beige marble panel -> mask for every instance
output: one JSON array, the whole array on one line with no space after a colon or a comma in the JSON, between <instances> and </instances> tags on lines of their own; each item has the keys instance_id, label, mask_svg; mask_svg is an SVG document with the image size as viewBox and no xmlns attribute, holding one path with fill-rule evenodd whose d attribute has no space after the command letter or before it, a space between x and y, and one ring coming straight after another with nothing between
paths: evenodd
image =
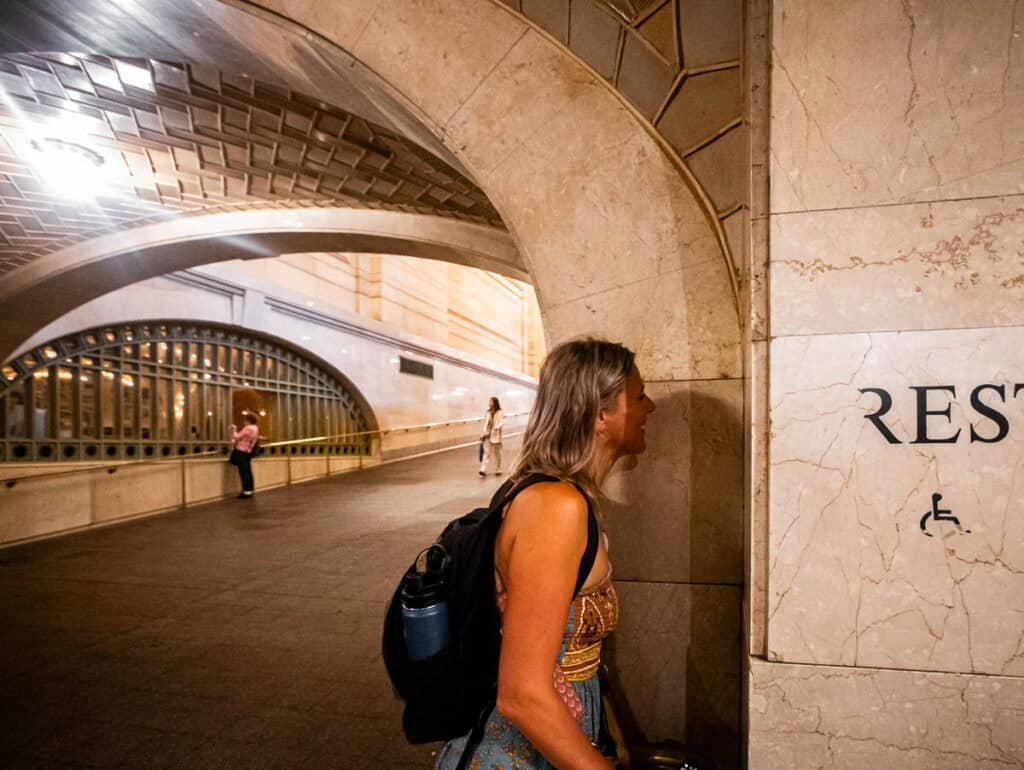
<instances>
[{"instance_id":1,"label":"beige marble panel","mask_svg":"<svg viewBox=\"0 0 1024 770\"><path fill-rule=\"evenodd\" d=\"M743 580L743 421L742 380L648 383L646 390L658 407L647 423L648 450L631 469L617 468L607 484L608 499L602 506L616 577L637 580L741 584Z\"/></svg>"},{"instance_id":2,"label":"beige marble panel","mask_svg":"<svg viewBox=\"0 0 1024 770\"><path fill-rule=\"evenodd\" d=\"M346 473L359 470L360 466L360 461L359 457L351 456L333 455L328 458L328 466L330 475L337 474Z\"/></svg>"},{"instance_id":3,"label":"beige marble panel","mask_svg":"<svg viewBox=\"0 0 1024 770\"><path fill-rule=\"evenodd\" d=\"M256 491L259 491L287 484L289 479L289 460L285 457L262 457L253 466ZM234 483L234 490L240 489L240 483L236 476Z\"/></svg>"},{"instance_id":4,"label":"beige marble panel","mask_svg":"<svg viewBox=\"0 0 1024 770\"><path fill-rule=\"evenodd\" d=\"M372 16L350 52L401 92L439 125L444 125L529 27L500 4L490 2L458 3L457 7L444 0L406 0L398 4L387 3ZM347 27L344 19L336 24L319 28L321 32L333 36ZM312 3L306 0L301 20L323 3ZM430 67L422 66L425 60L430 60ZM454 48L459 55L450 54Z\"/></svg>"},{"instance_id":5,"label":"beige marble panel","mask_svg":"<svg viewBox=\"0 0 1024 770\"><path fill-rule=\"evenodd\" d=\"M769 437L770 427L768 342L755 340L749 345L744 397L747 411L745 451L745 500L748 506L745 518L745 553L747 560L744 583L746 587L745 608L746 630L750 655L766 655L768 573L769 493Z\"/></svg>"},{"instance_id":6,"label":"beige marble panel","mask_svg":"<svg viewBox=\"0 0 1024 770\"><path fill-rule=\"evenodd\" d=\"M214 461L190 461L184 464L185 482L185 504L189 505L209 500L218 499L227 495L238 485L236 469L222 459Z\"/></svg>"},{"instance_id":7,"label":"beige marble panel","mask_svg":"<svg viewBox=\"0 0 1024 770\"><path fill-rule=\"evenodd\" d=\"M771 444L768 656L785 661L1024 675L1024 396L1014 395L1016 383L1024 383L1024 328L776 338L771 347ZM997 423L971 406L972 389L984 383L1006 386L1005 404L991 391L979 398L1006 416L1008 433L999 443L970 442L971 431L990 439L996 435ZM955 386L955 394L931 392L926 405L930 411L950 410L927 418L927 438L960 437L957 443L916 443L919 421L914 386ZM892 410L882 418L900 444L890 444L865 416L878 410L882 398L859 388L884 388L893 398ZM919 529L922 518L932 509L932 493L944 495L940 505L960 517L964 531L947 522L929 521L928 536Z\"/></svg>"},{"instance_id":8,"label":"beige marble panel","mask_svg":"<svg viewBox=\"0 0 1024 770\"><path fill-rule=\"evenodd\" d=\"M479 173L487 173L505 161L514 149L521 146L539 131L543 131L545 141L552 141L545 128L572 104L588 92L606 93L607 86L567 56L564 51L542 35L532 30L517 41L509 53L487 76L487 88L481 88L460 107L445 127L445 131L461 156ZM628 126L620 126L619 133L628 130Z\"/></svg>"},{"instance_id":9,"label":"beige marble panel","mask_svg":"<svg viewBox=\"0 0 1024 770\"><path fill-rule=\"evenodd\" d=\"M624 697L631 717L649 741L672 739L703 748L713 755L722 770L734 770L738 765L741 669L740 587L616 581L621 607L620 623L602 657L610 664L613 688Z\"/></svg>"},{"instance_id":10,"label":"beige marble panel","mask_svg":"<svg viewBox=\"0 0 1024 770\"><path fill-rule=\"evenodd\" d=\"M290 478L293 483L319 478L328 474L328 459L325 455L315 457L292 457L290 460Z\"/></svg>"},{"instance_id":11,"label":"beige marble panel","mask_svg":"<svg viewBox=\"0 0 1024 770\"><path fill-rule=\"evenodd\" d=\"M1018 128L1024 118L1024 17L1014 0L987 0L981 4L948 0L892 2L888 0L780 0L774 4L772 75L772 211L779 212L1008 194L1024 192L1024 136Z\"/></svg>"},{"instance_id":12,"label":"beige marble panel","mask_svg":"<svg viewBox=\"0 0 1024 770\"><path fill-rule=\"evenodd\" d=\"M774 336L862 331L998 326L1024 323L1024 196L782 215L772 216L771 292L772 326Z\"/></svg>"},{"instance_id":13,"label":"beige marble panel","mask_svg":"<svg viewBox=\"0 0 1024 770\"><path fill-rule=\"evenodd\" d=\"M722 379L739 377L742 373L741 346L732 299L711 300L725 270L723 260L717 258L694 268L623 285L619 288L550 308L544 314L544 327L551 344L570 336L592 334L626 342L637 354L638 365L648 380ZM700 317L694 318L688 312L703 296L708 303Z\"/></svg>"},{"instance_id":14,"label":"beige marble panel","mask_svg":"<svg viewBox=\"0 0 1024 770\"><path fill-rule=\"evenodd\" d=\"M932 770L1001 770L1024 767L1024 679L1018 678L779 664L750 659L748 770L791 770L795 768L821 768L827 770L872 770L876 768L918 768Z\"/></svg>"},{"instance_id":15,"label":"beige marble panel","mask_svg":"<svg viewBox=\"0 0 1024 770\"><path fill-rule=\"evenodd\" d=\"M272 7L277 12L287 17L299 19L306 26L315 31L327 29L337 30L338 37L337 41L343 48L352 51L365 30L381 0L347 0L343 3L334 2L311 3L306 0L266 0L262 4Z\"/></svg>"}]
</instances>

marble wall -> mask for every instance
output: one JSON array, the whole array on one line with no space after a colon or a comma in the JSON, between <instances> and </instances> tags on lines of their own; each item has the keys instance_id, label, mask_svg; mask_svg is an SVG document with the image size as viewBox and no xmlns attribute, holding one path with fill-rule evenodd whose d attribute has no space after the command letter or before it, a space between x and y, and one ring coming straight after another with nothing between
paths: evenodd
<instances>
[{"instance_id":1,"label":"marble wall","mask_svg":"<svg viewBox=\"0 0 1024 770\"><path fill-rule=\"evenodd\" d=\"M752 412L765 432L765 451L752 469L752 606L748 701L749 767L1024 767L1024 689L1024 384L1024 195L1024 143L1015 127L1024 112L1024 19L1011 1L987 3L776 0L771 35L770 194L763 238L754 264L767 278L759 288L766 334L751 350Z\"/></svg>"},{"instance_id":2,"label":"marble wall","mask_svg":"<svg viewBox=\"0 0 1024 770\"><path fill-rule=\"evenodd\" d=\"M795 768L927 768L931 770L1002 770L1024 766L1024 732L1020 729L1024 706L1024 679L1017 677L984 677L882 669L791 665L754 660L750 675L750 767L765 770L791 770Z\"/></svg>"}]
</instances>

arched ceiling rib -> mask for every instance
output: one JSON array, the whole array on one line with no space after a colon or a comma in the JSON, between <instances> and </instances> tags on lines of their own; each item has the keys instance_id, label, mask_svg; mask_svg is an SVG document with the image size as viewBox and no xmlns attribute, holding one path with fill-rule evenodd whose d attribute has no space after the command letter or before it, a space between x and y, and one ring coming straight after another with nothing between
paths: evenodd
<instances>
[{"instance_id":1,"label":"arched ceiling rib","mask_svg":"<svg viewBox=\"0 0 1024 770\"><path fill-rule=\"evenodd\" d=\"M0 281L0 307L4 313L0 329L0 361L36 330L80 304L128 284L174 271L225 260L273 257L287 252L324 251L399 254L446 261L493 271L525 281L527 274L520 255L507 231L448 218L388 211L301 207L287 210L241 211L180 218L89 239L34 261Z\"/></svg>"},{"instance_id":2,"label":"arched ceiling rib","mask_svg":"<svg viewBox=\"0 0 1024 770\"><path fill-rule=\"evenodd\" d=\"M574 52L634 106L651 124L678 157L709 202L710 214L721 222L733 255L733 270L740 266L743 246L741 223L749 196L747 176L748 167L747 132L743 119L742 55L743 0L500 0Z\"/></svg>"}]
</instances>

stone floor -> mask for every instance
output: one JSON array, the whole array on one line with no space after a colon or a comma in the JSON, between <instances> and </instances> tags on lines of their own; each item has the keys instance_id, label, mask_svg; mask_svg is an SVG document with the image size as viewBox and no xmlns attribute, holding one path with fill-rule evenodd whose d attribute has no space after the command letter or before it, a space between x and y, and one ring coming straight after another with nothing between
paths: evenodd
<instances>
[{"instance_id":1,"label":"stone floor","mask_svg":"<svg viewBox=\"0 0 1024 770\"><path fill-rule=\"evenodd\" d=\"M500 480L476 477L475 448L466 448L316 482L264 492L251 501L232 500L0 551L0 768L262 768L405 769L430 767L432 746L407 746L402 735L400 705L392 696L378 649L385 603L403 569L449 519L485 501Z\"/></svg>"}]
</instances>

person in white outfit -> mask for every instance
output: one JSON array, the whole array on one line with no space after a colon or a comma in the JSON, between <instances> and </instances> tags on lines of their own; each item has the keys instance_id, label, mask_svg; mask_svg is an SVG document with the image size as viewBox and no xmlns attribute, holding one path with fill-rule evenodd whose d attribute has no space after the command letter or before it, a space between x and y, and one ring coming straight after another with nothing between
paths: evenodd
<instances>
[{"instance_id":1,"label":"person in white outfit","mask_svg":"<svg viewBox=\"0 0 1024 770\"><path fill-rule=\"evenodd\" d=\"M503 415L498 397L490 397L488 410L484 418L484 429L481 439L484 443L485 453L480 465L479 476L486 476L488 465L494 459L495 474L500 476L502 463L502 441Z\"/></svg>"}]
</instances>

